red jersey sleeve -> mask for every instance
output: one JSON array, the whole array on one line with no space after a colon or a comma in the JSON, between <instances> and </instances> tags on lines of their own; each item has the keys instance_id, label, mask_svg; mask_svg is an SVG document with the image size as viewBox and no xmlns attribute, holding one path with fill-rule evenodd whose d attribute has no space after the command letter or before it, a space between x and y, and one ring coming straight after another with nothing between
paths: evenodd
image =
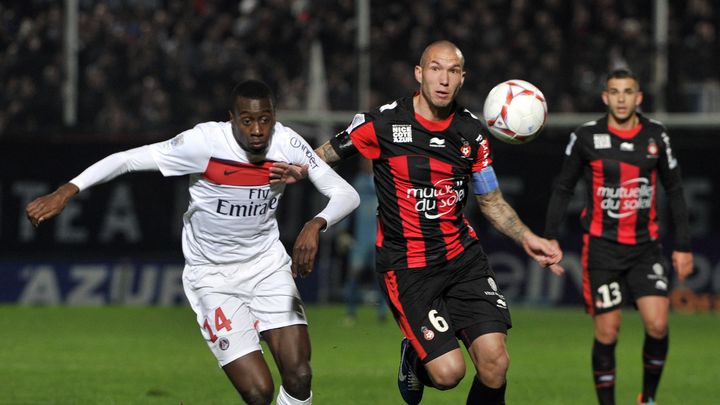
<instances>
[{"instance_id":1,"label":"red jersey sleeve","mask_svg":"<svg viewBox=\"0 0 720 405\"><path fill-rule=\"evenodd\" d=\"M487 138L483 137L479 144L476 157L472 167L472 172L478 172L491 165L492 163L492 158L490 152L490 147Z\"/></svg>"},{"instance_id":2,"label":"red jersey sleeve","mask_svg":"<svg viewBox=\"0 0 720 405\"><path fill-rule=\"evenodd\" d=\"M353 144L364 157L368 159L378 159L380 156L380 148L373 121L370 121L352 130L349 135Z\"/></svg>"}]
</instances>

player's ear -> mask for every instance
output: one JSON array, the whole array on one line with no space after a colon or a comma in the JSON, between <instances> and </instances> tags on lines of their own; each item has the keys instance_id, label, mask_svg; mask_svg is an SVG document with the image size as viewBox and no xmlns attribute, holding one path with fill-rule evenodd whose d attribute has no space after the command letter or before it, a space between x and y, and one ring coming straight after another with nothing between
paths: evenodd
<instances>
[{"instance_id":1,"label":"player's ear","mask_svg":"<svg viewBox=\"0 0 720 405\"><path fill-rule=\"evenodd\" d=\"M228 110L230 121L233 121L234 119L233 113L232 110Z\"/></svg>"},{"instance_id":2,"label":"player's ear","mask_svg":"<svg viewBox=\"0 0 720 405\"><path fill-rule=\"evenodd\" d=\"M608 101L608 93L607 91L603 91L601 95L603 102L606 106L609 104Z\"/></svg>"},{"instance_id":3,"label":"player's ear","mask_svg":"<svg viewBox=\"0 0 720 405\"><path fill-rule=\"evenodd\" d=\"M414 72L416 81L421 84L422 82L422 67L416 64Z\"/></svg>"},{"instance_id":4,"label":"player's ear","mask_svg":"<svg viewBox=\"0 0 720 405\"><path fill-rule=\"evenodd\" d=\"M642 103L643 97L643 93L640 91L639 91L636 98L635 103L636 108L638 106Z\"/></svg>"}]
</instances>

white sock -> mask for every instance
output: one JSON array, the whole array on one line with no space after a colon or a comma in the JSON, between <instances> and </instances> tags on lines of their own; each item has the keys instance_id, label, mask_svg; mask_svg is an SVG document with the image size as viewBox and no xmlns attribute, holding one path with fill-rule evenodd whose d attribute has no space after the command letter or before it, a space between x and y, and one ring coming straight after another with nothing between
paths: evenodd
<instances>
[{"instance_id":1,"label":"white sock","mask_svg":"<svg viewBox=\"0 0 720 405\"><path fill-rule=\"evenodd\" d=\"M285 391L283 386L281 384L276 401L277 405L312 405L312 392L310 392L310 396L305 400L299 400L291 396Z\"/></svg>"}]
</instances>

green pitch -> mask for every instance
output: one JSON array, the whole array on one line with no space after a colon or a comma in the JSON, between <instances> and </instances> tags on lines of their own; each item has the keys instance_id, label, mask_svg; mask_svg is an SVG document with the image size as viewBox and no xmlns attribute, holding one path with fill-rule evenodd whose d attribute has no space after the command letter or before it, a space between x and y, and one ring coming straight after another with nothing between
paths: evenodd
<instances>
[{"instance_id":1,"label":"green pitch","mask_svg":"<svg viewBox=\"0 0 720 405\"><path fill-rule=\"evenodd\" d=\"M5 306L0 308L0 404L227 404L240 402L201 338L189 308L25 308ZM593 404L595 400L589 366L592 336L590 319L580 310L535 310L515 307L512 312L514 323L508 341L511 363L507 396L507 404ZM308 307L313 347L313 387L316 404L402 404L396 386L400 334L393 322L379 324L369 308L363 310L357 323L353 327L343 325L343 309L339 306ZM720 322L715 315L673 315L671 319L671 340L670 353L659 394L660 404L718 404L718 377L720 373ZM636 312L626 311L617 354L618 383L616 390L619 404L633 404L641 383L640 350L643 330ZM460 387L444 392L426 388L423 404L463 404L474 371L470 369Z\"/></svg>"}]
</instances>

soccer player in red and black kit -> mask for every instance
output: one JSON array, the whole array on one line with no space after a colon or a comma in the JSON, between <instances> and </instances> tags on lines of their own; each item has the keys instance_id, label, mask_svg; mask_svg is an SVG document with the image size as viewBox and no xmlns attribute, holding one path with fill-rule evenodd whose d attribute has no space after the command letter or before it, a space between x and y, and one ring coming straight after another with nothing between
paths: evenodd
<instances>
[{"instance_id":1,"label":"soccer player in red and black kit","mask_svg":"<svg viewBox=\"0 0 720 405\"><path fill-rule=\"evenodd\" d=\"M608 109L608 114L599 120L586 123L575 130L565 151L566 157L549 203L545 236L555 241L569 201L578 180L583 177L587 183L586 206L581 215L581 224L584 229L582 257L583 277L583 296L587 311L593 316L595 336L592 352L592 368L599 403L605 405L614 404L615 366L615 347L621 322L621 305L632 301L639 310L645 327L645 337L642 355L644 369L643 388L636 402L643 404L653 404L668 350L668 273L663 263L658 236L656 198L658 178L665 188L675 229L675 239L672 263L681 282L692 272L693 258L690 249L687 210L683 195L679 166L670 145L670 140L664 125L636 113L643 97L636 78L629 70L615 70L608 75L602 98ZM555 264L551 269L557 275L563 270Z\"/></svg>"},{"instance_id":2,"label":"soccer player in red and black kit","mask_svg":"<svg viewBox=\"0 0 720 405\"><path fill-rule=\"evenodd\" d=\"M464 56L455 45L445 40L429 44L414 72L421 89L412 96L400 99L367 113L356 115L349 127L315 151L329 164L358 153L372 160L378 201L378 219L376 269L383 292L404 335L398 384L405 403L416 404L421 401L424 385L446 390L455 387L465 375L466 367L457 339L462 339L478 372L467 399L467 404L504 404L505 378L509 362L505 342L506 334L511 325L507 303L499 288L475 232L462 213L470 191L474 193L484 216L501 232L515 240L531 257L545 267L560 261L562 254L559 248L529 230L502 196L492 166L486 130L478 119L454 101L464 81Z\"/></svg>"}]
</instances>

